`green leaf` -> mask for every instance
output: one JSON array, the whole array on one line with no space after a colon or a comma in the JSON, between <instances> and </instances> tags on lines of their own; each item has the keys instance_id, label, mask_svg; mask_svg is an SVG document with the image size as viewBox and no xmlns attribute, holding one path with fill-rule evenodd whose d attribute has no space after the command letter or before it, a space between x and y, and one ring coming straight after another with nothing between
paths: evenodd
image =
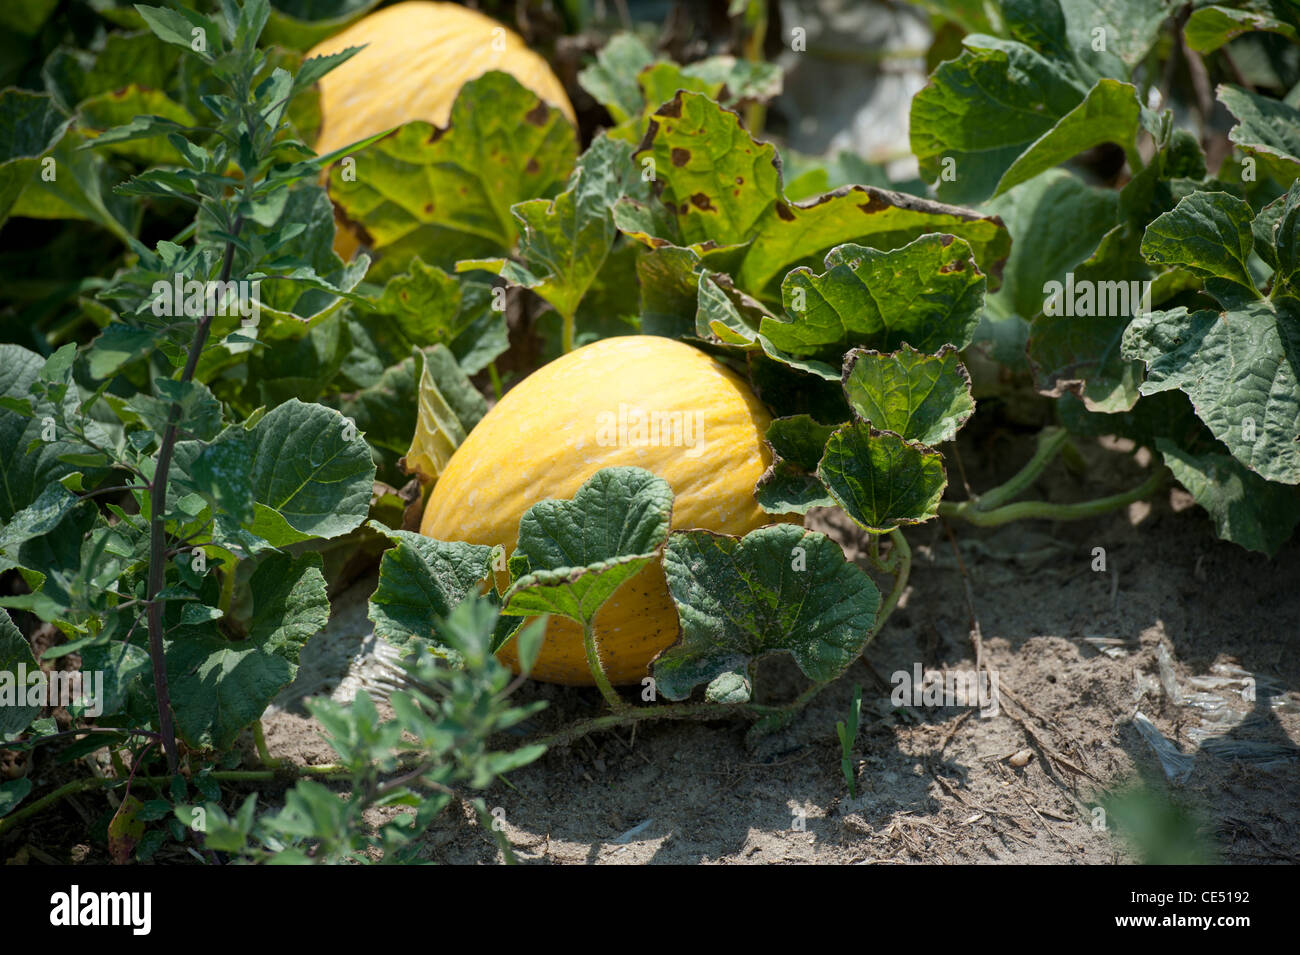
<instances>
[{"instance_id":1,"label":"green leaf","mask_svg":"<svg viewBox=\"0 0 1300 955\"><path fill-rule=\"evenodd\" d=\"M1109 79L1102 79L1073 110L1061 117L1053 128L1031 144L1015 160L998 181L994 195L1000 194L1087 150L1104 143L1115 143L1125 150L1136 169L1137 163L1136 143L1140 106L1134 86Z\"/></svg>"},{"instance_id":2,"label":"green leaf","mask_svg":"<svg viewBox=\"0 0 1300 955\"><path fill-rule=\"evenodd\" d=\"M1181 200L1173 210L1160 216L1148 225L1141 244L1141 253L1148 263L1185 269L1206 278L1206 289L1222 300L1226 296L1235 301L1259 298L1259 294L1251 277L1247 262L1254 245L1254 237L1251 226L1252 213L1248 204L1225 192L1198 192Z\"/></svg>"},{"instance_id":3,"label":"green leaf","mask_svg":"<svg viewBox=\"0 0 1300 955\"><path fill-rule=\"evenodd\" d=\"M1122 341L1124 356L1146 361L1147 379L1140 388L1144 396L1175 388L1183 390L1191 400L1197 415L1242 464L1266 479L1287 484L1300 484L1300 314L1300 310L1283 298L1277 302L1259 301L1217 312L1212 310L1190 312L1185 306L1134 319Z\"/></svg>"},{"instance_id":4,"label":"green leaf","mask_svg":"<svg viewBox=\"0 0 1300 955\"><path fill-rule=\"evenodd\" d=\"M46 59L41 72L45 85L63 109L72 112L84 101L123 88L128 81L144 89L166 91L172 87L179 72L178 62L183 54L170 45L160 43L152 33L144 31L130 33L111 31L105 35L102 46L93 52L62 47L55 49Z\"/></svg>"},{"instance_id":5,"label":"green leaf","mask_svg":"<svg viewBox=\"0 0 1300 955\"><path fill-rule=\"evenodd\" d=\"M17 0L0 11L0 25L23 36L31 36L37 33L58 5L57 0Z\"/></svg>"},{"instance_id":6,"label":"green leaf","mask_svg":"<svg viewBox=\"0 0 1300 955\"><path fill-rule=\"evenodd\" d=\"M1146 257L1204 277L1206 291L1218 299L1224 310L1191 312L1185 307L1138 318L1129 326L1123 341L1123 355L1146 362L1147 379L1140 388L1145 396L1177 387L1188 395L1198 416L1239 462L1267 479L1287 484L1300 483L1300 399L1297 370L1300 365L1300 301L1287 294L1296 252L1291 237L1300 191L1293 187L1276 216L1275 226L1262 228L1265 246L1274 238L1273 257L1278 268L1271 300L1260 300L1246 263L1255 244L1258 219L1251 223L1249 206L1226 193L1193 193L1149 226L1141 248Z\"/></svg>"},{"instance_id":7,"label":"green leaf","mask_svg":"<svg viewBox=\"0 0 1300 955\"><path fill-rule=\"evenodd\" d=\"M1176 11L1172 0L1061 0L1061 7L1066 19L1068 42L1072 50L1080 51L1083 58L1097 63L1097 69L1105 75L1122 78L1145 60L1159 38L1165 21ZM1097 28L1105 29L1106 52L1096 51Z\"/></svg>"},{"instance_id":8,"label":"green leaf","mask_svg":"<svg viewBox=\"0 0 1300 955\"><path fill-rule=\"evenodd\" d=\"M768 427L765 438L775 453L781 458L800 468L811 470L815 469L823 456L826 443L837 428L821 424L805 413L792 416L774 419Z\"/></svg>"},{"instance_id":9,"label":"green leaf","mask_svg":"<svg viewBox=\"0 0 1300 955\"><path fill-rule=\"evenodd\" d=\"M410 532L391 530L372 520L368 525L394 542L396 546L386 550L380 564L378 584L369 602L369 617L378 636L401 648L425 646L432 642L441 623L467 596L479 592L490 575L494 549L487 546L437 540Z\"/></svg>"},{"instance_id":10,"label":"green leaf","mask_svg":"<svg viewBox=\"0 0 1300 955\"><path fill-rule=\"evenodd\" d=\"M143 89L134 83L122 88L100 94L81 103L78 111L82 125L93 131L106 131L99 138L90 140L94 145L111 144L107 151L149 164L178 164L184 159L174 145L158 138L197 124L196 118L183 106L175 102L159 89ZM139 135L124 135L119 131L125 128L135 131L142 125L141 120L153 131L149 139Z\"/></svg>"},{"instance_id":11,"label":"green leaf","mask_svg":"<svg viewBox=\"0 0 1300 955\"><path fill-rule=\"evenodd\" d=\"M1001 15L996 5L988 4L980 0L919 0L917 5L934 15L959 26L965 33L1000 33Z\"/></svg>"},{"instance_id":12,"label":"green leaf","mask_svg":"<svg viewBox=\"0 0 1300 955\"><path fill-rule=\"evenodd\" d=\"M1139 260L1135 235L1127 226L1117 226L1104 237L1095 254L1068 276L1058 295L1049 297L1054 315L1040 314L1033 318L1027 350L1040 393L1056 397L1068 391L1077 394L1092 411L1111 412L1128 411L1138 399L1143 365L1124 358L1121 348L1123 335L1133 317L1151 303L1143 301L1150 273ZM1086 298L1080 303L1076 288L1086 289Z\"/></svg>"},{"instance_id":13,"label":"green leaf","mask_svg":"<svg viewBox=\"0 0 1300 955\"><path fill-rule=\"evenodd\" d=\"M408 473L418 474L423 483L436 480L457 448L487 411L486 401L473 385L445 346L437 345L423 353L423 365L420 376L418 417L415 432L404 460L404 466Z\"/></svg>"},{"instance_id":14,"label":"green leaf","mask_svg":"<svg viewBox=\"0 0 1300 955\"><path fill-rule=\"evenodd\" d=\"M30 505L51 485L76 470L84 470L86 479L98 478L107 463L102 455L97 455L92 465L82 469L62 460L66 456L91 452L91 448L81 442L57 424L56 408L49 400L32 401L32 415L28 416L6 407L0 407L0 461L4 462L3 479L0 483L0 520L9 521L17 513ZM31 399L33 385L41 375L45 363L40 356L17 345L0 344L0 394L15 399ZM83 421L88 436L108 441L94 421ZM75 415L79 397L70 392L63 411ZM50 428L54 428L52 440L45 440Z\"/></svg>"},{"instance_id":15,"label":"green leaf","mask_svg":"<svg viewBox=\"0 0 1300 955\"><path fill-rule=\"evenodd\" d=\"M456 324L461 329L449 347L465 375L474 375L486 368L510 348L504 303L496 286L483 283L461 280L462 302ZM616 255L607 260L607 265L616 260ZM588 303L597 296L589 294Z\"/></svg>"},{"instance_id":16,"label":"green leaf","mask_svg":"<svg viewBox=\"0 0 1300 955\"><path fill-rule=\"evenodd\" d=\"M759 330L779 350L793 355L816 358L839 367L843 353L856 345L890 352L906 342L921 351L936 352L947 343L963 349L973 338L986 286L986 277L977 270L967 242L945 235L927 235L889 253L855 245L838 246L825 258L826 271L820 275L802 267L789 273L781 286L787 319L763 319Z\"/></svg>"},{"instance_id":17,"label":"green leaf","mask_svg":"<svg viewBox=\"0 0 1300 955\"><path fill-rule=\"evenodd\" d=\"M360 430L365 432L367 441L375 453L377 467L390 469L392 480L398 480L399 472L396 466L397 459L407 451L418 420L419 391L417 373L419 367L413 356L385 369L377 382L346 397L339 406L344 415L353 419Z\"/></svg>"},{"instance_id":18,"label":"green leaf","mask_svg":"<svg viewBox=\"0 0 1300 955\"><path fill-rule=\"evenodd\" d=\"M1272 295L1287 294L1294 298L1300 298L1300 179L1291 185L1287 194L1269 205L1251 225L1256 235L1256 252L1266 248L1272 252L1272 264L1275 269ZM1264 213L1271 213L1269 219L1275 218L1272 228L1266 230L1261 238L1259 227L1262 219L1266 221Z\"/></svg>"},{"instance_id":19,"label":"green leaf","mask_svg":"<svg viewBox=\"0 0 1300 955\"><path fill-rule=\"evenodd\" d=\"M0 553L16 554L18 546L32 539L51 533L82 500L76 495L71 493L57 482L44 487L35 501L13 515L0 529Z\"/></svg>"},{"instance_id":20,"label":"green leaf","mask_svg":"<svg viewBox=\"0 0 1300 955\"><path fill-rule=\"evenodd\" d=\"M873 429L863 423L853 422L837 430L829 440L817 474L832 496L851 518L870 533L886 533L900 526L924 522L934 517L946 483L941 454L922 446L909 443L896 434Z\"/></svg>"},{"instance_id":21,"label":"green leaf","mask_svg":"<svg viewBox=\"0 0 1300 955\"><path fill-rule=\"evenodd\" d=\"M222 405L205 385L194 381L183 382L159 377L153 382L158 397L145 394L135 394L124 406L134 413L157 434L162 435L171 422L170 417L174 403L179 405L180 413L175 422L184 435L206 440L214 438L222 428Z\"/></svg>"},{"instance_id":22,"label":"green leaf","mask_svg":"<svg viewBox=\"0 0 1300 955\"><path fill-rule=\"evenodd\" d=\"M162 7L135 4L135 8L154 35L166 43L194 52L206 59L211 59L211 54L218 51L220 32L214 23L190 11L183 12ZM196 40L202 40L202 50L194 50ZM196 29L202 34L195 34Z\"/></svg>"},{"instance_id":23,"label":"green leaf","mask_svg":"<svg viewBox=\"0 0 1300 955\"><path fill-rule=\"evenodd\" d=\"M636 127L637 136L641 135L652 111L660 105L672 99L678 90L686 89L703 94L733 110L746 103L768 101L782 92L783 72L779 64L739 59L729 55L717 55L684 65L666 60L661 60L642 70L637 79L644 102L643 122Z\"/></svg>"},{"instance_id":24,"label":"green leaf","mask_svg":"<svg viewBox=\"0 0 1300 955\"><path fill-rule=\"evenodd\" d=\"M596 55L596 62L578 73L579 84L608 110L616 125L610 136L632 143L641 138L650 120L652 110L673 97L678 90L700 93L723 105L766 100L781 93L782 73L778 65L737 59L726 55L710 57L684 66L668 60L657 59L639 38L632 34L619 34L610 39Z\"/></svg>"},{"instance_id":25,"label":"green leaf","mask_svg":"<svg viewBox=\"0 0 1300 955\"><path fill-rule=\"evenodd\" d=\"M111 322L88 349L88 369L92 378L102 380L112 377L125 365L150 353L158 344L158 334L153 330L131 326L118 322Z\"/></svg>"},{"instance_id":26,"label":"green leaf","mask_svg":"<svg viewBox=\"0 0 1300 955\"><path fill-rule=\"evenodd\" d=\"M987 312L995 321L1015 316L1030 320L1042 311L1045 301L1044 286L1051 281L1064 281L1067 273L1094 254L1106 233L1116 226L1119 201L1113 190L1088 186L1065 170L1052 170L999 196L983 207L1004 221L1012 239L1012 250L1004 271L1002 288L986 297ZM1059 228L1062 221L1069 221L1071 229Z\"/></svg>"},{"instance_id":27,"label":"green leaf","mask_svg":"<svg viewBox=\"0 0 1300 955\"><path fill-rule=\"evenodd\" d=\"M937 181L938 196L949 201L974 202L994 195L1006 171L1083 101L1087 88L1052 60L1019 43L1006 43L1000 48L964 50L959 58L941 64L913 100L910 119L910 142L924 180Z\"/></svg>"},{"instance_id":28,"label":"green leaf","mask_svg":"<svg viewBox=\"0 0 1300 955\"><path fill-rule=\"evenodd\" d=\"M247 582L252 604L251 627L246 638L236 642L223 640L210 631L188 634L170 644L166 656L178 731L190 745L208 745L220 750L229 748L241 730L260 717L276 694L295 678L301 647L328 622L330 610L319 554L307 553L296 558L273 553L262 560Z\"/></svg>"},{"instance_id":29,"label":"green leaf","mask_svg":"<svg viewBox=\"0 0 1300 955\"><path fill-rule=\"evenodd\" d=\"M0 609L0 741L7 740L23 732L40 713L42 707L26 704L27 687L17 684L21 666L26 674L35 674L42 680L40 668L33 655L29 644L6 611Z\"/></svg>"},{"instance_id":30,"label":"green leaf","mask_svg":"<svg viewBox=\"0 0 1300 955\"><path fill-rule=\"evenodd\" d=\"M945 346L932 356L903 344L902 349L890 354L857 348L845 356L844 389L850 405L858 416L877 430L894 432L906 440L931 446L954 438L956 433L975 410L970 388L970 377L953 346Z\"/></svg>"},{"instance_id":31,"label":"green leaf","mask_svg":"<svg viewBox=\"0 0 1300 955\"><path fill-rule=\"evenodd\" d=\"M83 671L104 673L103 698L95 701L102 710L102 716L111 716L121 713L126 709L131 698L146 699L146 682L152 675L152 662L147 651L142 647L130 643L114 642L87 647L81 651Z\"/></svg>"},{"instance_id":32,"label":"green leaf","mask_svg":"<svg viewBox=\"0 0 1300 955\"><path fill-rule=\"evenodd\" d=\"M554 199L533 199L514 205L511 210L520 227L519 262L507 259L461 261L456 270L485 269L505 277L511 284L529 288L565 316L572 317L600 271L617 233L609 211L617 197L636 190L640 181L639 169L631 160L631 146L600 135L579 160L564 192Z\"/></svg>"},{"instance_id":33,"label":"green leaf","mask_svg":"<svg viewBox=\"0 0 1300 955\"><path fill-rule=\"evenodd\" d=\"M253 455L249 467L255 500L275 512L293 530L316 537L333 538L349 532L359 526L366 517L376 470L363 437L335 410L291 400L264 415L249 433Z\"/></svg>"},{"instance_id":34,"label":"green leaf","mask_svg":"<svg viewBox=\"0 0 1300 955\"><path fill-rule=\"evenodd\" d=\"M390 278L379 297L372 301L376 312L391 317L411 345L422 348L438 344L449 345L468 322L469 316L461 317L462 290L457 280L438 267L427 265L417 256L411 260L409 271Z\"/></svg>"},{"instance_id":35,"label":"green leaf","mask_svg":"<svg viewBox=\"0 0 1300 955\"><path fill-rule=\"evenodd\" d=\"M181 484L202 495L272 546L279 547L316 537L329 539L355 530L367 516L376 469L363 436L336 410L291 399L260 418L250 429L232 426L206 448L198 442L183 442L177 445L177 466L188 470L191 478Z\"/></svg>"},{"instance_id":36,"label":"green leaf","mask_svg":"<svg viewBox=\"0 0 1300 955\"><path fill-rule=\"evenodd\" d=\"M650 205L666 207L665 211L650 214L669 217L654 224L667 224L673 233L663 236L660 231L629 233L670 240L677 245L723 246L743 243L756 231L759 218L772 206L780 192L780 174L773 145L754 141L740 123L739 117L700 94L682 92L655 113L645 140L635 157L639 164L651 161L656 198ZM632 200L620 200L619 211L632 212Z\"/></svg>"},{"instance_id":37,"label":"green leaf","mask_svg":"<svg viewBox=\"0 0 1300 955\"><path fill-rule=\"evenodd\" d=\"M267 274L260 287L260 333L266 325L265 338L296 338L350 302L364 304L364 297L353 291L368 272L369 258L363 253L346 264L332 249L335 232L334 210L324 189L314 183L289 190L287 201L278 218L275 232L283 234L298 226L297 235L274 248L275 256L261 267Z\"/></svg>"},{"instance_id":38,"label":"green leaf","mask_svg":"<svg viewBox=\"0 0 1300 955\"><path fill-rule=\"evenodd\" d=\"M1243 466L1237 459L1221 453L1192 454L1163 437L1155 441L1164 461L1175 477L1209 513L1219 537L1248 549L1274 556L1300 523L1300 488L1265 480Z\"/></svg>"},{"instance_id":39,"label":"green leaf","mask_svg":"<svg viewBox=\"0 0 1300 955\"><path fill-rule=\"evenodd\" d=\"M409 123L355 155L357 173L353 181L346 180L337 166L330 172L330 195L346 219L362 228L370 245L384 255L380 275L398 273L416 253L429 263L449 268L456 260L509 252L518 235L510 207L527 199L551 196L558 192L577 158L574 131L560 111L546 104L507 74L493 71L466 83L453 105L448 127L440 130L424 122Z\"/></svg>"},{"instance_id":40,"label":"green leaf","mask_svg":"<svg viewBox=\"0 0 1300 955\"><path fill-rule=\"evenodd\" d=\"M773 419L765 436L774 453L773 462L757 483L755 493L757 503L768 513L793 513L806 514L811 507L830 507L836 504L814 472L824 453L827 441L836 429L832 426L820 424L807 414Z\"/></svg>"},{"instance_id":41,"label":"green leaf","mask_svg":"<svg viewBox=\"0 0 1300 955\"><path fill-rule=\"evenodd\" d=\"M701 278L697 271L702 269L702 258L695 250L669 245L647 251L636 261L636 273L639 287L641 328L642 333L677 338L692 336L696 333L698 310L698 289Z\"/></svg>"},{"instance_id":42,"label":"green leaf","mask_svg":"<svg viewBox=\"0 0 1300 955\"><path fill-rule=\"evenodd\" d=\"M362 49L361 47L350 47L335 53L314 56L303 60L298 70L294 75L293 86L295 98L302 91L316 83L324 76L348 60Z\"/></svg>"},{"instance_id":43,"label":"green leaf","mask_svg":"<svg viewBox=\"0 0 1300 955\"><path fill-rule=\"evenodd\" d=\"M103 157L81 147L87 142L77 130L69 129L51 153L53 178L47 178L43 173L34 175L10 211L10 215L44 219L80 219L91 222L107 230L134 250L138 250L139 245L118 216L125 218L132 213L119 198L105 194L111 175Z\"/></svg>"},{"instance_id":44,"label":"green leaf","mask_svg":"<svg viewBox=\"0 0 1300 955\"><path fill-rule=\"evenodd\" d=\"M202 447L192 461L186 462L190 486L213 505L216 514L229 516L240 524L251 525L255 517L252 478L248 464L252 455L251 440L237 431L226 435L223 439ZM187 448L183 445L178 448L178 464L183 462Z\"/></svg>"},{"instance_id":45,"label":"green leaf","mask_svg":"<svg viewBox=\"0 0 1300 955\"><path fill-rule=\"evenodd\" d=\"M589 94L608 110L615 123L620 124L640 115L644 107L644 99L637 81L638 74L655 61L655 57L646 45L633 34L623 33L613 36L596 54L596 61L578 72L578 82Z\"/></svg>"},{"instance_id":46,"label":"green leaf","mask_svg":"<svg viewBox=\"0 0 1300 955\"><path fill-rule=\"evenodd\" d=\"M665 575L682 624L682 641L660 654L651 666L658 690L670 699L685 699L694 687L732 673L733 677L711 689L714 694L737 691L736 678L748 672L754 660L774 652L788 652L806 677L820 683L837 677L863 650L875 624L881 596L867 574L845 558L838 545L824 535L785 523L761 528L740 539L701 530L673 533L664 554Z\"/></svg>"},{"instance_id":47,"label":"green leaf","mask_svg":"<svg viewBox=\"0 0 1300 955\"><path fill-rule=\"evenodd\" d=\"M572 500L544 500L530 507L521 517L517 553L529 559L529 573L514 582L504 598L506 614L558 613L585 625L593 620L600 606L623 584L654 559L668 536L673 498L668 482L641 468L618 467L601 469L582 485Z\"/></svg>"},{"instance_id":48,"label":"green leaf","mask_svg":"<svg viewBox=\"0 0 1300 955\"><path fill-rule=\"evenodd\" d=\"M1293 40L1297 38L1295 28L1289 24L1266 15L1249 10L1232 9L1216 5L1203 7L1194 11L1188 19L1184 28L1184 36L1189 49L1207 54L1246 33L1254 31L1265 31L1279 34Z\"/></svg>"},{"instance_id":49,"label":"green leaf","mask_svg":"<svg viewBox=\"0 0 1300 955\"><path fill-rule=\"evenodd\" d=\"M1287 183L1300 174L1300 111L1284 102L1266 97L1228 84L1221 84L1217 90L1217 97L1239 122L1229 132L1229 139L1246 152L1258 157L1263 165L1281 182Z\"/></svg>"},{"instance_id":50,"label":"green leaf","mask_svg":"<svg viewBox=\"0 0 1300 955\"><path fill-rule=\"evenodd\" d=\"M731 277L724 273L714 273L706 269L700 271L696 304L695 333L701 340L718 341L729 344L747 346L759 340L759 330L763 321L772 321L776 318L763 305L736 288Z\"/></svg>"},{"instance_id":51,"label":"green leaf","mask_svg":"<svg viewBox=\"0 0 1300 955\"><path fill-rule=\"evenodd\" d=\"M11 88L0 92L0 223L7 219L22 193L39 174L40 158L59 142L71 121L55 104L49 94L35 93Z\"/></svg>"}]
</instances>

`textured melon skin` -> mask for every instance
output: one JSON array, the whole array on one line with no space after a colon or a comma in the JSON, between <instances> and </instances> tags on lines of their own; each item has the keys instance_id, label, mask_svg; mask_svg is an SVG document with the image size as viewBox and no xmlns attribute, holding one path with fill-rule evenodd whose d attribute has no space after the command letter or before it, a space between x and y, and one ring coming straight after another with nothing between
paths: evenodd
<instances>
[{"instance_id":1,"label":"textured melon skin","mask_svg":"<svg viewBox=\"0 0 1300 955\"><path fill-rule=\"evenodd\" d=\"M322 155L376 133L413 120L423 120L444 128L457 95L464 83L492 70L506 71L548 103L558 108L576 125L576 117L563 86L544 59L528 49L523 39L490 17L457 4L411 0L374 12L313 48L307 57L332 54L357 45L366 47L326 75L320 81L322 126L315 151ZM340 228L334 247L347 260L359 247L356 237Z\"/></svg>"},{"instance_id":2,"label":"textured melon skin","mask_svg":"<svg viewBox=\"0 0 1300 955\"><path fill-rule=\"evenodd\" d=\"M665 479L675 494L672 529L701 528L739 536L778 519L761 511L752 494L756 482L770 464L772 453L762 438L771 419L746 382L717 361L688 345L655 336L624 336L597 341L544 366L506 394L469 434L435 484L422 519L421 533L434 538L503 546L513 554L520 519L529 506L547 498L570 499L597 470L613 466L639 466ZM657 561L624 584L596 615L596 640L608 675L615 684L637 683L647 674L650 659L677 640L678 617ZM617 414L620 403L649 412L703 413L698 454L688 447L598 445L598 414ZM568 619L551 618L533 676L542 681L574 685L591 685L580 628ZM518 669L512 643L500 653L502 661ZM497 580L502 587L509 581L503 572Z\"/></svg>"}]
</instances>

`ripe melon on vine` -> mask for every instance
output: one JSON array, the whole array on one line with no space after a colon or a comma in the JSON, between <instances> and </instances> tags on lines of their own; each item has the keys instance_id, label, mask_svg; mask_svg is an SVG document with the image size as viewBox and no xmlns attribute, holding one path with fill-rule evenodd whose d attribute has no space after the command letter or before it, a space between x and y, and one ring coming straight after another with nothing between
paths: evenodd
<instances>
[{"instance_id":1,"label":"ripe melon on vine","mask_svg":"<svg viewBox=\"0 0 1300 955\"><path fill-rule=\"evenodd\" d=\"M322 125L315 151L325 154L376 133L419 119L441 127L447 125L453 103L464 84L490 71L505 71L576 124L575 114L563 86L544 59L529 49L522 38L490 17L454 3L409 0L374 12L309 50L308 57L327 55L363 45L363 49L320 79ZM341 228L334 247L346 260L356 251L358 240Z\"/></svg>"},{"instance_id":2,"label":"ripe melon on vine","mask_svg":"<svg viewBox=\"0 0 1300 955\"><path fill-rule=\"evenodd\" d=\"M584 482L603 467L635 466L666 479L674 494L671 529L699 528L739 536L780 519L763 512L754 498L754 486L771 462L771 451L763 439L771 417L743 378L710 356L681 342L651 335L607 338L578 349L539 369L510 391L478 423L450 459L430 494L420 532L435 539L504 546L508 555L514 552L520 518L531 505L548 498L571 499ZM647 674L650 661L678 638L678 617L659 562L652 563L617 590L594 617L595 638L606 672L614 684L636 683ZM586 660L581 628L571 620L552 616L532 676L547 682L586 686L593 682ZM517 669L513 642L501 651L502 661ZM509 576L500 571L497 583L504 589Z\"/></svg>"}]
</instances>

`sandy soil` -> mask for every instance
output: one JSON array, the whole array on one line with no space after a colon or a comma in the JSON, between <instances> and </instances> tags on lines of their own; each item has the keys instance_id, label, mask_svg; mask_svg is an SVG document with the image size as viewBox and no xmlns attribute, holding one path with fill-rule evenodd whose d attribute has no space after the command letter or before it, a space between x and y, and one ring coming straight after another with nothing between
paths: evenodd
<instances>
[{"instance_id":1,"label":"sandy soil","mask_svg":"<svg viewBox=\"0 0 1300 955\"><path fill-rule=\"evenodd\" d=\"M1240 863L1300 861L1300 645L1300 548L1294 541L1273 561L1214 540L1205 514L1178 490L1103 519L1073 524L1030 523L989 531L935 522L910 533L917 560L900 610L860 663L805 710L791 728L749 746L744 723L654 724L596 735L554 750L487 792L520 861L576 863L997 863L1096 863L1217 858ZM976 615L986 666L999 676L1000 713L986 718L969 707L895 708L890 677L898 670L970 670L975 664L971 606ZM1091 467L1086 482L1054 464L1034 492L1059 500L1080 499L1140 482L1140 470L1132 458L1098 445L1084 450ZM501 857L467 809L447 813L427 838L427 857L450 863L492 863ZM978 488L1008 476L1030 455L1027 438L962 445L966 473ZM316 762L330 757L311 719L279 711L266 726L272 753ZM551 703L529 728L543 731L600 711L596 691L529 685L522 695ZM846 716L855 683L863 687L862 727L854 749L857 799L849 798L834 724ZM789 699L805 685L794 666L779 658L766 663L759 679L771 699ZM856 555L861 537L832 513L810 517ZM1171 743L1171 777L1139 725L1139 712ZM1107 570L1093 570L1096 547L1105 547Z\"/></svg>"}]
</instances>

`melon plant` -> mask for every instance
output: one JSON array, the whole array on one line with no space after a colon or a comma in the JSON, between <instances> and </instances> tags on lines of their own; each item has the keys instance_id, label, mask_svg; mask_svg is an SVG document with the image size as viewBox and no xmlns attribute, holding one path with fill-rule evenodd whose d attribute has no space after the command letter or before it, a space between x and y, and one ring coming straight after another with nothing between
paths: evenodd
<instances>
[{"instance_id":1,"label":"melon plant","mask_svg":"<svg viewBox=\"0 0 1300 955\"><path fill-rule=\"evenodd\" d=\"M52 53L0 98L0 212L12 230L42 219L58 238L14 288L17 328L0 347L0 559L12 585L0 604L60 634L40 663L73 657L107 678L102 700L74 702L66 730L27 705L3 708L4 746L108 753L112 769L67 791L147 786L152 806L123 798L109 835L126 856L197 837L176 826L136 843L137 824L220 797L220 782L302 776L282 815L256 818L252 802L212 832L209 844L262 859L313 842L337 858L406 846L406 828L370 843L352 833L367 806L483 787L557 741L643 719L735 717L776 732L857 660L897 607L911 578L910 528L942 519L988 526L1019 520L1090 519L1180 483L1209 514L1220 537L1269 555L1286 545L1300 519L1300 388L1296 381L1300 200L1293 9L1210 7L1174 12L1160 1L1005 0L980 7L927 1L946 45L912 107L910 146L924 181L896 182L863 160L809 158L778 147L759 126L782 72L761 59L763 17L734 3L745 53L674 63L631 33L609 37L578 74L578 85L607 115L600 128L575 126L574 95L505 25L450 4L402 3L312 24L273 10L265 0L103 9L106 26L89 38L33 1L28 19ZM332 591L378 570L367 611L376 633L416 661L386 723L361 701L348 712L321 705L340 763L298 768L274 765L258 717L296 674L302 648L330 619ZM1004 484L964 494L949 486L950 445L989 393L971 371L992 361L1054 402L1033 458ZM1067 503L1033 496L1035 479L1072 444L1098 434L1124 435L1156 456L1135 487ZM526 677L597 687L609 711L523 747L493 750L494 735L532 713L505 700ZM1213 101L1196 100L1201 137L1187 128L1177 65L1194 54L1235 123L1217 143ZM803 520L812 508L839 508L863 533L862 565ZM34 800L28 779L0 782L0 835L67 793ZM787 654L807 680L794 698L775 701L756 683L770 654ZM0 673L38 667L25 633L0 617ZM338 774L364 798L347 806L310 779ZM335 254L336 216L367 245L354 257ZM58 253L93 249L95 265L70 281ZM1269 68L1237 76L1243 41ZM248 733L263 766L232 766ZM424 826L447 801L430 799L410 823Z\"/></svg>"},{"instance_id":2,"label":"melon plant","mask_svg":"<svg viewBox=\"0 0 1300 955\"><path fill-rule=\"evenodd\" d=\"M572 498L593 475L605 468L640 467L664 479L672 491L672 525L740 536L769 522L751 492L772 459L764 438L771 419L745 380L720 362L685 344L654 336L619 336L589 344L543 367L515 387L476 425L439 474L425 508L420 531L429 537L502 547L504 552L516 553L520 519L541 498ZM677 614L656 561L622 584L593 620L607 676L614 683L636 682L646 675L649 661L678 638ZM534 678L562 683L591 683L582 630L566 619L553 620L531 672ZM518 666L512 647L506 646L501 657Z\"/></svg>"}]
</instances>

